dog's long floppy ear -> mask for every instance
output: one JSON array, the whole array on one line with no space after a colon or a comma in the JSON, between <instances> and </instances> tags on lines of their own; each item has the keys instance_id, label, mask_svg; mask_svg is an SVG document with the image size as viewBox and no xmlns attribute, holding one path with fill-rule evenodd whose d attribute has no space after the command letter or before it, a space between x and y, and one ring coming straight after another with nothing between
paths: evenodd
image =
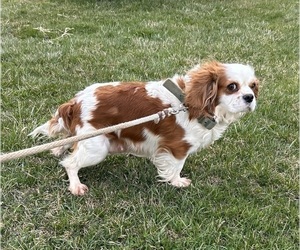
<instances>
[{"instance_id":1,"label":"dog's long floppy ear","mask_svg":"<svg viewBox=\"0 0 300 250\"><path fill-rule=\"evenodd\" d=\"M203 116L212 118L217 104L218 90L218 84L221 76L224 75L224 69L221 63L213 61L215 62L207 63L200 67L195 68L188 72L189 81L187 85L185 104L188 108L190 116L190 118L197 118Z\"/></svg>"}]
</instances>

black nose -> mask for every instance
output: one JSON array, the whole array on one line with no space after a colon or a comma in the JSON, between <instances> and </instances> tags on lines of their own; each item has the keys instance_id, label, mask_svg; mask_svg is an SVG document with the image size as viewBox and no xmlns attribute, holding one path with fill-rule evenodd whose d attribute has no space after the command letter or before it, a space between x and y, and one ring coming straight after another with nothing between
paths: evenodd
<instances>
[{"instance_id":1,"label":"black nose","mask_svg":"<svg viewBox=\"0 0 300 250\"><path fill-rule=\"evenodd\" d=\"M253 101L254 97L255 96L251 94L247 94L243 96L243 98L247 103L251 103Z\"/></svg>"}]
</instances>

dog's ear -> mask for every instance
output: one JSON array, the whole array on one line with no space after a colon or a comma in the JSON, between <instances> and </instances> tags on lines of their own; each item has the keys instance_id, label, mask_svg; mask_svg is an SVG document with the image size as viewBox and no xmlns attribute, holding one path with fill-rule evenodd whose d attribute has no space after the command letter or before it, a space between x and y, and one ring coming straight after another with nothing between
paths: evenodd
<instances>
[{"instance_id":1,"label":"dog's ear","mask_svg":"<svg viewBox=\"0 0 300 250\"><path fill-rule=\"evenodd\" d=\"M212 118L216 107L218 103L217 96L218 98L218 84L220 77L224 71L221 63L217 62L211 62L205 64L201 67L195 68L188 72L189 81L187 85L186 94L185 104L188 108L190 116L190 118L197 118L203 116Z\"/></svg>"},{"instance_id":2,"label":"dog's ear","mask_svg":"<svg viewBox=\"0 0 300 250\"><path fill-rule=\"evenodd\" d=\"M250 86L252 89L254 93L256 99L257 97L258 99L259 87L259 81L257 78L256 81L251 84L253 85Z\"/></svg>"}]
</instances>

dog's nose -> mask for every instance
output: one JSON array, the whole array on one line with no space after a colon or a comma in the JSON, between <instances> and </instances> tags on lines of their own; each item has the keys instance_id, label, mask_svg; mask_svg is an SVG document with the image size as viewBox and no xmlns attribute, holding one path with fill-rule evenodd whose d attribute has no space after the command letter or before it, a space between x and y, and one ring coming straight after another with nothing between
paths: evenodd
<instances>
[{"instance_id":1,"label":"dog's nose","mask_svg":"<svg viewBox=\"0 0 300 250\"><path fill-rule=\"evenodd\" d=\"M254 95L252 94L247 94L243 96L243 98L247 103L251 103L253 101L254 97Z\"/></svg>"}]
</instances>

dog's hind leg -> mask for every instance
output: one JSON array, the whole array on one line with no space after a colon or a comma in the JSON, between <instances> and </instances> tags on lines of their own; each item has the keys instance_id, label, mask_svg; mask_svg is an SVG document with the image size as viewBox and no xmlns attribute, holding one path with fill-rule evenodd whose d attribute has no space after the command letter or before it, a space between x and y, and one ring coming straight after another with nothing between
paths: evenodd
<instances>
[{"instance_id":1,"label":"dog's hind leg","mask_svg":"<svg viewBox=\"0 0 300 250\"><path fill-rule=\"evenodd\" d=\"M78 175L78 171L82 168L98 164L103 160L104 160L108 153L109 146L109 142L106 136L103 135L95 137L89 139L78 142L73 152L62 161L61 163L65 168L68 175L69 181L70 182L69 187L70 192L75 195L84 195L88 191L88 187L80 182Z\"/></svg>"}]
</instances>

